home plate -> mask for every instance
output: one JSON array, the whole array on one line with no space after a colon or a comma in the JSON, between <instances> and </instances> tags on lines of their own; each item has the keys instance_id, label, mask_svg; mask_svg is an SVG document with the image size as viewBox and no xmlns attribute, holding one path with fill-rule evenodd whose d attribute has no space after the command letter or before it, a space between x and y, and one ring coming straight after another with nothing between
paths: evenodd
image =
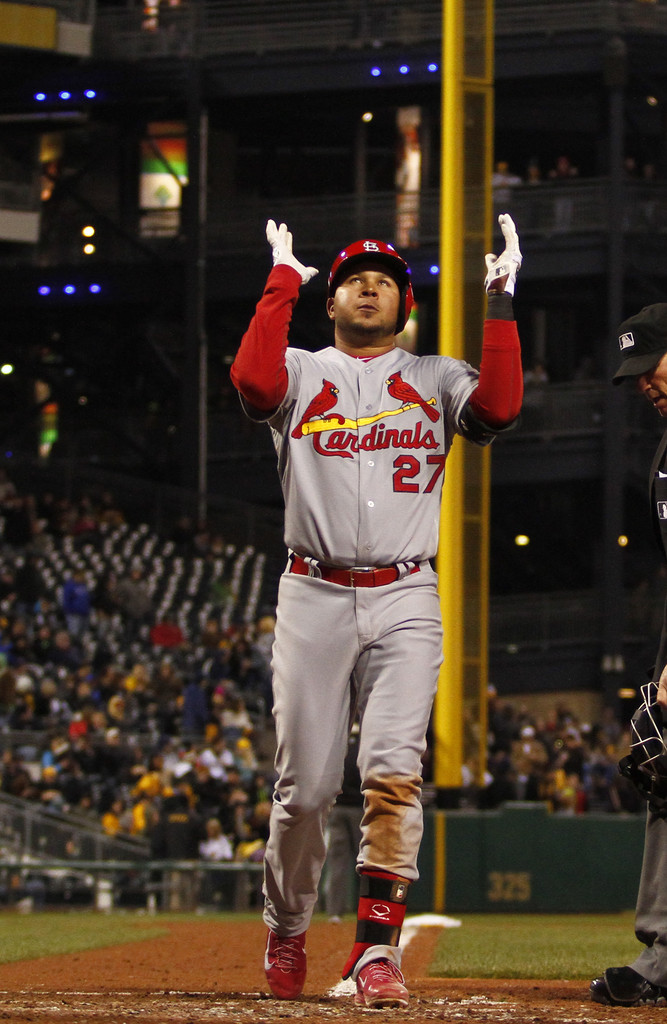
<instances>
[{"instance_id":1,"label":"home plate","mask_svg":"<svg viewBox=\"0 0 667 1024\"><path fill-rule=\"evenodd\" d=\"M460 927L462 922L460 920L443 915L431 914L422 914L406 918L403 925L399 946L403 949L407 946L420 928L425 927L432 927L449 928ZM337 983L327 994L332 997L346 997L353 996L356 991L356 982L351 979L345 979Z\"/></svg>"}]
</instances>

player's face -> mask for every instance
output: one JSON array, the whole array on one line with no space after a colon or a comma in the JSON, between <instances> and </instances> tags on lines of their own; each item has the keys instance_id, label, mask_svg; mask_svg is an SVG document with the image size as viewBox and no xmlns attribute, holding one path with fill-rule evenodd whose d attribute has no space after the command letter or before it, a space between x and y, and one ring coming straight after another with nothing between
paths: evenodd
<instances>
[{"instance_id":1,"label":"player's face","mask_svg":"<svg viewBox=\"0 0 667 1024\"><path fill-rule=\"evenodd\" d=\"M340 282L333 297L328 302L329 317L335 321L337 331L358 333L367 341L369 335L381 338L393 337L397 319L400 300L400 289L393 277L379 264L368 263L358 266Z\"/></svg>"},{"instance_id":2,"label":"player's face","mask_svg":"<svg viewBox=\"0 0 667 1024\"><path fill-rule=\"evenodd\" d=\"M640 391L654 406L662 417L667 418L667 352L652 369L637 378L637 386Z\"/></svg>"}]
</instances>

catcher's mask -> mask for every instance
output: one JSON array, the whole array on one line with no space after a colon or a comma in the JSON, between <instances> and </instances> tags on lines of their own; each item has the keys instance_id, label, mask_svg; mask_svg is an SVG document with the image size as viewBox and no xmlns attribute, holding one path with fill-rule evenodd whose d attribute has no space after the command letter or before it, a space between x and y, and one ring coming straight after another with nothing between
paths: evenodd
<instances>
[{"instance_id":1,"label":"catcher's mask","mask_svg":"<svg viewBox=\"0 0 667 1024\"><path fill-rule=\"evenodd\" d=\"M373 239L364 239L352 243L339 252L332 265L328 280L328 298L333 296L343 276L349 274L355 265L372 260L386 266L398 284L400 291L400 299L395 334L399 334L405 327L415 302L409 266L391 244Z\"/></svg>"},{"instance_id":2,"label":"catcher's mask","mask_svg":"<svg viewBox=\"0 0 667 1024\"><path fill-rule=\"evenodd\" d=\"M658 687L656 682L649 682L641 687L642 702L633 714L630 724L631 731L630 754L619 761L619 772L631 780L640 792L648 801L650 809L657 814L667 817L667 726L664 721L662 707L656 701Z\"/></svg>"}]
</instances>

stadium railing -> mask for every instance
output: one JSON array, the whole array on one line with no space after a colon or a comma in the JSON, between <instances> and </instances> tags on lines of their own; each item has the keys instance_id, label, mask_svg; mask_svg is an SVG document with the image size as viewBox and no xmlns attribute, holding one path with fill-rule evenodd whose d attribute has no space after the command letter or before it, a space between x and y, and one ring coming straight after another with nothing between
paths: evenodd
<instances>
[{"instance_id":1,"label":"stadium railing","mask_svg":"<svg viewBox=\"0 0 667 1024\"><path fill-rule=\"evenodd\" d=\"M135 60L171 56L278 53L299 50L323 51L433 42L441 37L442 0L415 0L407 7L402 0L363 0L346 8L337 0L294 0L287 5L268 0L209 0L172 7L156 17L146 17L141 6L99 8L96 15L95 55ZM549 3L508 0L496 0L495 32L497 37L527 36L552 37L557 34L627 32L667 34L667 10L663 7L638 3L634 0L563 0ZM466 27L472 37L478 28L471 16Z\"/></svg>"},{"instance_id":2,"label":"stadium railing","mask_svg":"<svg viewBox=\"0 0 667 1024\"><path fill-rule=\"evenodd\" d=\"M242 911L257 903L263 868L262 862L213 862L198 860L162 860L120 861L108 860L3 858L0 868L0 905L25 910L38 910L65 904L93 907L98 910L110 911L117 907L133 907L151 913L159 911L177 911L194 912L200 905L199 898L202 876L219 874L230 879L228 903L219 909Z\"/></svg>"}]
</instances>

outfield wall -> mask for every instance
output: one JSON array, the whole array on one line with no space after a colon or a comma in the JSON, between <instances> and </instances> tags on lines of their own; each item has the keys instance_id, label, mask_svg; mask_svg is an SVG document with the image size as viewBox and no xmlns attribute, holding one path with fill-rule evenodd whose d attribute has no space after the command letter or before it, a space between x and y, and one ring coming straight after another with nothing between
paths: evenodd
<instances>
[{"instance_id":1,"label":"outfield wall","mask_svg":"<svg viewBox=\"0 0 667 1024\"><path fill-rule=\"evenodd\" d=\"M645 815L612 814L565 816L550 813L544 804L509 803L492 812L426 810L424 837L419 858L420 880L410 888L410 912L462 913L467 912L612 912L634 908L643 848Z\"/></svg>"}]
</instances>

